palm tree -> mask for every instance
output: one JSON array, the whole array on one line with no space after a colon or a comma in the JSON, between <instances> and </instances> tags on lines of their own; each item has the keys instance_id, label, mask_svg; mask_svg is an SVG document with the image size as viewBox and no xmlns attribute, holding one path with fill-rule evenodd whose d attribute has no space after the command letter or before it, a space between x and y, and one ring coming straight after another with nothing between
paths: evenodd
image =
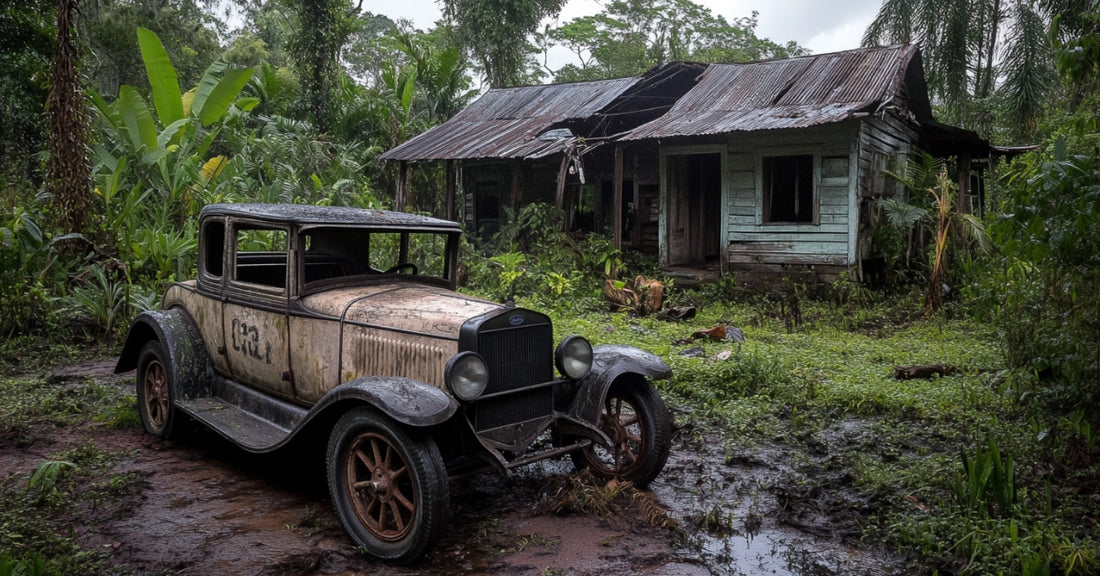
<instances>
[{"instance_id":1,"label":"palm tree","mask_svg":"<svg viewBox=\"0 0 1100 576\"><path fill-rule=\"evenodd\" d=\"M954 121L989 135L991 126L976 126L967 118L971 105L993 97L998 85L1002 85L1009 112L1029 134L1033 132L1040 105L1055 84L1052 51L1045 25L1051 19L1041 14L1026 0L884 0L877 15L865 32L862 45L873 46L889 43L917 44L922 49L931 96L943 105Z\"/></svg>"}]
</instances>

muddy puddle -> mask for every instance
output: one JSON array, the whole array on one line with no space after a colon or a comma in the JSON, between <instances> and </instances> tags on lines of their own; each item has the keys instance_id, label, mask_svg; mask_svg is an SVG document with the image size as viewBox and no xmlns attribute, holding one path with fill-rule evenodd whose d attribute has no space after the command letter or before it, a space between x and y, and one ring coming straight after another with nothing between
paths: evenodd
<instances>
[{"instance_id":1,"label":"muddy puddle","mask_svg":"<svg viewBox=\"0 0 1100 576\"><path fill-rule=\"evenodd\" d=\"M869 504L858 499L847 478L829 473L829 449L822 446L814 456L779 446L727 447L715 438L713 431L697 430L690 434L683 430L662 476L650 488L686 528L677 543L677 553L700 561L713 576L766 574L780 576L832 575L837 574L885 575L906 573L902 560L887 551L861 542L857 514ZM842 421L830 435L834 441L843 442L848 435L861 436L858 424Z\"/></svg>"},{"instance_id":2,"label":"muddy puddle","mask_svg":"<svg viewBox=\"0 0 1100 576\"><path fill-rule=\"evenodd\" d=\"M556 515L545 510L546 488L557 476L573 472L568 459L537 463L507 477L485 474L462 479L451 484L452 520L448 533L432 555L415 567L390 566L360 555L340 529L329 501L319 458L310 454L256 457L242 453L214 435L198 432L182 442L163 442L138 429L112 430L97 424L81 429L36 429L23 432L34 437L31 442L0 443L0 462L28 471L51 454L91 439L99 449L125 455L109 474L132 479L117 498L75 511L66 523L84 547L108 554L110 564L135 574L338 575L430 576L460 574L712 576L743 575L886 575L906 572L897 558L860 542L854 511L863 505L841 479L828 475L829 448L811 456L779 447L725 447L687 413L673 411L680 428L668 466L651 487L652 494L680 528L654 527L629 505L613 515ZM791 463L823 462L814 478Z\"/></svg>"}]
</instances>

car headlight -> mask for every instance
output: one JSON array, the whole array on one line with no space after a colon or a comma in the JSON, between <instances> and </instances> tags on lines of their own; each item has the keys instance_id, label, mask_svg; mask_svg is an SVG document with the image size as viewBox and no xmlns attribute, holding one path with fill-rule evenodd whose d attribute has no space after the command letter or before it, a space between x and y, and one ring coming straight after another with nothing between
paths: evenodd
<instances>
[{"instance_id":1,"label":"car headlight","mask_svg":"<svg viewBox=\"0 0 1100 576\"><path fill-rule=\"evenodd\" d=\"M484 360L475 353L467 351L458 354L451 358L445 369L445 380L449 389L459 400L468 401L476 399L484 392L489 380L488 368Z\"/></svg>"},{"instance_id":2,"label":"car headlight","mask_svg":"<svg viewBox=\"0 0 1100 576\"><path fill-rule=\"evenodd\" d=\"M580 336L570 336L560 343L555 354L556 366L561 374L570 378L579 379L585 376L591 368L593 360L593 352L590 343L584 338Z\"/></svg>"}]
</instances>

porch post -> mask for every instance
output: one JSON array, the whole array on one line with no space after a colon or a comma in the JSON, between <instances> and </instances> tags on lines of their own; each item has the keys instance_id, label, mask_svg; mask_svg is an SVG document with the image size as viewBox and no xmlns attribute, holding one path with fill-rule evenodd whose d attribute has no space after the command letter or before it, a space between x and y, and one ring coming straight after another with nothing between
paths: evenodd
<instances>
[{"instance_id":1,"label":"porch post","mask_svg":"<svg viewBox=\"0 0 1100 576\"><path fill-rule=\"evenodd\" d=\"M512 173L512 180L510 196L510 202L513 212L518 212L521 200L521 192L520 188L521 184L521 172L522 162L518 159L513 160Z\"/></svg>"},{"instance_id":2,"label":"porch post","mask_svg":"<svg viewBox=\"0 0 1100 576\"><path fill-rule=\"evenodd\" d=\"M446 195L446 219L454 221L456 217L456 175L455 171L454 160L448 159L445 163Z\"/></svg>"},{"instance_id":3,"label":"porch post","mask_svg":"<svg viewBox=\"0 0 1100 576\"><path fill-rule=\"evenodd\" d=\"M614 152L613 199L613 245L616 251L621 251L622 247L622 211L623 189L623 152L621 144L616 144ZM612 278L618 278L618 270L616 268L612 270Z\"/></svg>"},{"instance_id":4,"label":"porch post","mask_svg":"<svg viewBox=\"0 0 1100 576\"><path fill-rule=\"evenodd\" d=\"M960 213L972 213L972 205L970 197L970 180L971 158L969 150L964 150L957 156L957 177L958 191L957 208Z\"/></svg>"},{"instance_id":5,"label":"porch post","mask_svg":"<svg viewBox=\"0 0 1100 576\"><path fill-rule=\"evenodd\" d=\"M397 211L402 211L406 200L405 195L407 172L407 161L403 160L399 162L397 188L395 195L394 210Z\"/></svg>"}]
</instances>

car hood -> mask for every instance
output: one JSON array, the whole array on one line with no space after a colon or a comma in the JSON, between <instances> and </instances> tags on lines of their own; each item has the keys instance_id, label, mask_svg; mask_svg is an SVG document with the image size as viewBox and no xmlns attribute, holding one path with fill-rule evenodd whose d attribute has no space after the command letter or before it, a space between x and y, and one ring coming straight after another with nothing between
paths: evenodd
<instances>
[{"instance_id":1,"label":"car hood","mask_svg":"<svg viewBox=\"0 0 1100 576\"><path fill-rule=\"evenodd\" d=\"M502 309L503 305L462 295L446 289L429 286L384 284L376 286L361 286L335 289L307 296L300 300L304 309L312 313L353 323L447 338L457 338L462 324L471 318Z\"/></svg>"}]
</instances>

